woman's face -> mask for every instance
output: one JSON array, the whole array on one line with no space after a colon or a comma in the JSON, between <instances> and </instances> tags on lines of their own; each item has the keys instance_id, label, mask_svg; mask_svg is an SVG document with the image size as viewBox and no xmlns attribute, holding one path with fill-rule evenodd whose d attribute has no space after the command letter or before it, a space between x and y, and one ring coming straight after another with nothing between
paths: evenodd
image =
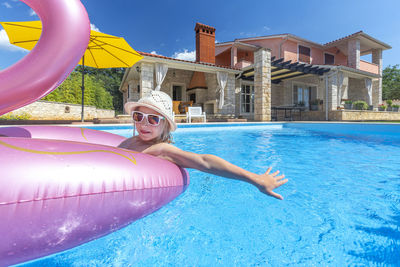
<instances>
[{"instance_id":1,"label":"woman's face","mask_svg":"<svg viewBox=\"0 0 400 267\"><path fill-rule=\"evenodd\" d=\"M165 119L162 119L158 125L157 126L151 125L148 122L147 118L142 118L144 119L140 122L135 122L136 129L139 134L139 138L144 141L150 141L156 139L160 137L164 129L166 121ZM158 115L162 116L162 115L150 108L144 107L140 107L135 111L139 111L145 114L151 114Z\"/></svg>"}]
</instances>

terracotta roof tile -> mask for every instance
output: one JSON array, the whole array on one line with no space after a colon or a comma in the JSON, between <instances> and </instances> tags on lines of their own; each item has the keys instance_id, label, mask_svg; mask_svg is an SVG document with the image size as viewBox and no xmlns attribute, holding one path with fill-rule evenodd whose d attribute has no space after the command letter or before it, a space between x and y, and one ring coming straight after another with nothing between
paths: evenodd
<instances>
[{"instance_id":1,"label":"terracotta roof tile","mask_svg":"<svg viewBox=\"0 0 400 267\"><path fill-rule=\"evenodd\" d=\"M155 54L147 53L148 52L136 51L143 56L147 56L159 58L171 60L196 64L208 66L215 67L223 68L227 69L240 70L239 68L235 68L228 66L217 65L209 63L198 62L185 60L178 59L164 56Z\"/></svg>"},{"instance_id":2,"label":"terracotta roof tile","mask_svg":"<svg viewBox=\"0 0 400 267\"><path fill-rule=\"evenodd\" d=\"M340 41L345 39L350 38L361 33L363 33L363 31L359 31L357 32L344 37L340 38L336 40L332 41L329 42L324 44L324 46L328 45L335 42Z\"/></svg>"}]
</instances>

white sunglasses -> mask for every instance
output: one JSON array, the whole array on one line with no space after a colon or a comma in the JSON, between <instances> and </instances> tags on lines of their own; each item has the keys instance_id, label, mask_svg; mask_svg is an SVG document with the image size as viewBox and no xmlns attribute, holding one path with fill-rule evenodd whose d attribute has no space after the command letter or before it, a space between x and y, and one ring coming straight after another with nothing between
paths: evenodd
<instances>
[{"instance_id":1,"label":"white sunglasses","mask_svg":"<svg viewBox=\"0 0 400 267\"><path fill-rule=\"evenodd\" d=\"M135 111L132 113L132 117L134 121L135 122L140 123L144 122L143 121L145 117L149 125L156 126L160 124L161 120L166 119L162 116L153 114L146 114L139 111Z\"/></svg>"}]
</instances>

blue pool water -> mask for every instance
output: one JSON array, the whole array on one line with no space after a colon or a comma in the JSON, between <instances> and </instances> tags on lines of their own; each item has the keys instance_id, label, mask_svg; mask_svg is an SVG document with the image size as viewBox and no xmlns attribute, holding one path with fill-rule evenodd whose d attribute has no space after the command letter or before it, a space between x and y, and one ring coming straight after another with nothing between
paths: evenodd
<instances>
[{"instance_id":1,"label":"blue pool water","mask_svg":"<svg viewBox=\"0 0 400 267\"><path fill-rule=\"evenodd\" d=\"M186 192L158 211L112 234L70 250L29 263L22 266L256 266L400 266L400 125L330 124L289 124L256 124L248 126L180 127L174 136L176 146L192 152L214 154L253 172L262 173L270 166L283 172L290 181L276 191L286 198L282 201L263 195L254 187L246 183L222 178L190 169L191 183ZM104 130L128 136L132 133L132 127L103 127Z\"/></svg>"}]
</instances>

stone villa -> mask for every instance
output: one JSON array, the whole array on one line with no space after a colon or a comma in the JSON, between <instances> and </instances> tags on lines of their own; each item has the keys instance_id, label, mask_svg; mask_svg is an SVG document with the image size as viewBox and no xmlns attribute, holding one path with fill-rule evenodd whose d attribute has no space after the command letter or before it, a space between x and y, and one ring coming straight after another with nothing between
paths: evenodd
<instances>
[{"instance_id":1,"label":"stone villa","mask_svg":"<svg viewBox=\"0 0 400 267\"><path fill-rule=\"evenodd\" d=\"M287 110L291 114L289 119L314 120L349 120L400 119L400 113L377 112L377 106L382 103L382 52L392 47L361 31L325 44L319 44L291 34L284 34L238 39L229 42L215 43L215 28L197 22L195 27L196 45L196 61L186 61L143 52L139 52L144 58L125 72L120 88L123 93L124 101L137 101L143 94L157 87L171 96L175 104L189 103L195 106L201 106L206 113L208 120L242 118L252 121L269 121L273 119L281 120L289 117L278 111ZM344 110L345 100L362 100L367 102L373 110L365 111ZM371 54L372 62L361 60L360 56ZM175 106L176 113L184 112L181 107ZM292 112L301 111L300 116L292 116ZM317 106L317 110L311 108L312 104Z\"/></svg>"}]
</instances>

